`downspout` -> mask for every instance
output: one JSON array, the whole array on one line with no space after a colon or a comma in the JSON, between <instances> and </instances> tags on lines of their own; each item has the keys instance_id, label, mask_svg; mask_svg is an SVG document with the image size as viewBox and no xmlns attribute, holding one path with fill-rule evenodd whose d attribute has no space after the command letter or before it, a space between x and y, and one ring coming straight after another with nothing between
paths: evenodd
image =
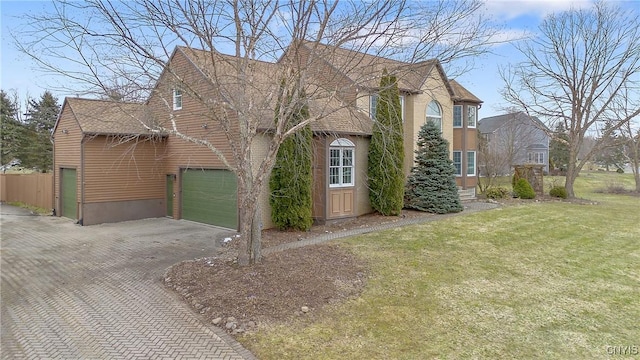
<instances>
[{"instance_id":1,"label":"downspout","mask_svg":"<svg viewBox=\"0 0 640 360\"><path fill-rule=\"evenodd\" d=\"M86 134L83 133L81 142L80 153L80 177L81 187L80 202L78 218L78 224L83 225L83 211L85 200L85 170L84 145L87 138Z\"/></svg>"},{"instance_id":2,"label":"downspout","mask_svg":"<svg viewBox=\"0 0 640 360\"><path fill-rule=\"evenodd\" d=\"M53 146L52 147L53 150L52 153L53 158L52 161L53 179L52 184L52 202L53 206L52 211L52 216L57 216L56 211L58 206L55 194L55 190L56 186L55 177L56 172L60 173L58 172L60 171L56 171L55 142L55 137L53 133L52 133L50 137L50 140Z\"/></svg>"},{"instance_id":3,"label":"downspout","mask_svg":"<svg viewBox=\"0 0 640 360\"><path fill-rule=\"evenodd\" d=\"M467 189L467 178L468 158L467 151L468 153L467 138L468 124L469 108L468 104L463 104L463 109L466 110L466 117L464 116L465 112L463 110L463 116L462 123L463 121L462 136L461 140L462 144L462 154L461 154L464 166L461 170L462 174L462 189L465 190Z\"/></svg>"}]
</instances>

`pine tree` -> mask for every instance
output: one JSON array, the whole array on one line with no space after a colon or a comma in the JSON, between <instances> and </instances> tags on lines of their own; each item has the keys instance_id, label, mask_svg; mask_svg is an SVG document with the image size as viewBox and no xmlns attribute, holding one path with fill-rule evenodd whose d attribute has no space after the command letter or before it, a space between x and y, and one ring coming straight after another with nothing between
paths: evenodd
<instances>
[{"instance_id":1,"label":"pine tree","mask_svg":"<svg viewBox=\"0 0 640 360\"><path fill-rule=\"evenodd\" d=\"M312 132L309 126L305 127L283 141L278 151L275 165L272 171L269 184L270 189L271 218L278 229L283 230L288 229L309 230L313 224L312 211ZM297 107L290 98L289 102L295 108L291 113L288 123L290 128L309 118L308 106L304 103ZM301 94L299 99L305 99L305 95Z\"/></svg>"},{"instance_id":2,"label":"pine tree","mask_svg":"<svg viewBox=\"0 0 640 360\"><path fill-rule=\"evenodd\" d=\"M400 215L403 206L405 178L403 169L404 155L402 117L398 86L396 77L388 74L385 68L381 79L379 92L375 110L375 118L368 156L368 175L370 203L374 209L384 215Z\"/></svg>"},{"instance_id":3,"label":"pine tree","mask_svg":"<svg viewBox=\"0 0 640 360\"><path fill-rule=\"evenodd\" d=\"M549 145L549 154L550 170L557 169L562 171L566 171L569 160L569 153L568 142L569 138L566 129L561 121L556 127L552 138Z\"/></svg>"},{"instance_id":4,"label":"pine tree","mask_svg":"<svg viewBox=\"0 0 640 360\"><path fill-rule=\"evenodd\" d=\"M611 122L607 122L603 130L602 129L603 135L598 138L601 148L595 155L595 162L605 167L606 171L609 171L611 166L613 166L617 169L623 168L627 160L624 153L624 141L617 131L611 129L615 125Z\"/></svg>"},{"instance_id":5,"label":"pine tree","mask_svg":"<svg viewBox=\"0 0 640 360\"><path fill-rule=\"evenodd\" d=\"M32 99L29 102L30 109L27 114L26 124L27 134L23 147L24 155L22 156L23 166L31 168L36 168L43 172L51 170L53 162L53 145L51 141L51 133L56 121L60 108L58 101L50 92L46 91L41 97L39 101Z\"/></svg>"},{"instance_id":6,"label":"pine tree","mask_svg":"<svg viewBox=\"0 0 640 360\"><path fill-rule=\"evenodd\" d=\"M429 121L422 126L418 135L418 150L416 150L416 164L408 178L405 200L405 207L435 213L446 213L459 212L463 210L459 197L455 177L455 169L449 157L449 146L447 141L441 136L440 131L436 125Z\"/></svg>"},{"instance_id":7,"label":"pine tree","mask_svg":"<svg viewBox=\"0 0 640 360\"><path fill-rule=\"evenodd\" d=\"M17 106L9 97L6 92L0 90L0 165L3 165L3 170L7 170L4 166L16 159L20 160L21 154L21 147L23 142L23 138L25 134L23 125L17 119Z\"/></svg>"}]
</instances>

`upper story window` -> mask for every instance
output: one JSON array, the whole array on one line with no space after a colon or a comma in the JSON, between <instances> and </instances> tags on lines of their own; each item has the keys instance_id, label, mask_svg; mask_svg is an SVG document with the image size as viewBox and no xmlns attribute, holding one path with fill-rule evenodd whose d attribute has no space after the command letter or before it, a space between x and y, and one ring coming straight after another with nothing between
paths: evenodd
<instances>
[{"instance_id":1,"label":"upper story window","mask_svg":"<svg viewBox=\"0 0 640 360\"><path fill-rule=\"evenodd\" d=\"M429 104L427 108L426 117L426 121L430 121L434 123L440 130L442 133L442 109L440 105L437 101L433 100Z\"/></svg>"},{"instance_id":2,"label":"upper story window","mask_svg":"<svg viewBox=\"0 0 640 360\"><path fill-rule=\"evenodd\" d=\"M468 106L468 108L467 127L471 128L475 128L476 127L477 117L477 107L475 106Z\"/></svg>"},{"instance_id":3,"label":"upper story window","mask_svg":"<svg viewBox=\"0 0 640 360\"><path fill-rule=\"evenodd\" d=\"M173 110L178 110L182 109L182 90L180 89L173 89Z\"/></svg>"},{"instance_id":4,"label":"upper story window","mask_svg":"<svg viewBox=\"0 0 640 360\"><path fill-rule=\"evenodd\" d=\"M528 155L528 162L530 163L541 164L545 164L545 156L544 152L529 152Z\"/></svg>"},{"instance_id":5,"label":"upper story window","mask_svg":"<svg viewBox=\"0 0 640 360\"><path fill-rule=\"evenodd\" d=\"M453 127L456 128L461 128L463 125L463 106L461 105L454 105L453 110Z\"/></svg>"},{"instance_id":6,"label":"upper story window","mask_svg":"<svg viewBox=\"0 0 640 360\"><path fill-rule=\"evenodd\" d=\"M354 177L354 153L355 147L354 143L349 140L344 138L334 140L330 145L329 156L329 187L339 187L352 186L355 184Z\"/></svg>"},{"instance_id":7,"label":"upper story window","mask_svg":"<svg viewBox=\"0 0 640 360\"><path fill-rule=\"evenodd\" d=\"M375 120L376 112L376 108L378 100L378 94L374 94L369 97L370 101L370 106L369 113L371 118ZM402 95L399 96L400 101L401 111L401 118L404 123L405 115L405 97Z\"/></svg>"}]
</instances>

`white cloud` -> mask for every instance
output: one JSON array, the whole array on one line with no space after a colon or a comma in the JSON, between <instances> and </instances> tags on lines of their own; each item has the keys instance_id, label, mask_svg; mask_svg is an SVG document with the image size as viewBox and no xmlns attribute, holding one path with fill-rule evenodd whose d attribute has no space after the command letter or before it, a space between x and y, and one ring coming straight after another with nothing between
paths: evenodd
<instances>
[{"instance_id":1,"label":"white cloud","mask_svg":"<svg viewBox=\"0 0 640 360\"><path fill-rule=\"evenodd\" d=\"M534 33L528 30L514 29L505 29L498 32L490 38L489 43L495 44L497 46L507 43L515 41L526 40L534 37L535 35Z\"/></svg>"},{"instance_id":2,"label":"white cloud","mask_svg":"<svg viewBox=\"0 0 640 360\"><path fill-rule=\"evenodd\" d=\"M576 9L593 7L593 1L587 0L486 0L485 5L485 11L497 19L509 21L524 15L532 15L537 16L541 19L552 13L568 10L572 8Z\"/></svg>"}]
</instances>

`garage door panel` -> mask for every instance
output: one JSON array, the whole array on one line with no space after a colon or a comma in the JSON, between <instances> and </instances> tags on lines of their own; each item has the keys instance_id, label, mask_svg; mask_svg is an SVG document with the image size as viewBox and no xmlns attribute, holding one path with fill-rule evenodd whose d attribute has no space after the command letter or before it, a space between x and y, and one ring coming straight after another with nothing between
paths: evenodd
<instances>
[{"instance_id":1,"label":"garage door panel","mask_svg":"<svg viewBox=\"0 0 640 360\"><path fill-rule=\"evenodd\" d=\"M61 168L61 190L62 194L61 199L62 199L61 214L62 216L73 219L77 219L77 186L76 188L77 180L77 174L76 169L66 168Z\"/></svg>"},{"instance_id":2,"label":"garage door panel","mask_svg":"<svg viewBox=\"0 0 640 360\"><path fill-rule=\"evenodd\" d=\"M238 220L237 199L237 188L236 177L232 172L225 170L202 170L188 169L183 171L182 178L182 218L189 220L205 223L228 228L237 229Z\"/></svg>"}]
</instances>

